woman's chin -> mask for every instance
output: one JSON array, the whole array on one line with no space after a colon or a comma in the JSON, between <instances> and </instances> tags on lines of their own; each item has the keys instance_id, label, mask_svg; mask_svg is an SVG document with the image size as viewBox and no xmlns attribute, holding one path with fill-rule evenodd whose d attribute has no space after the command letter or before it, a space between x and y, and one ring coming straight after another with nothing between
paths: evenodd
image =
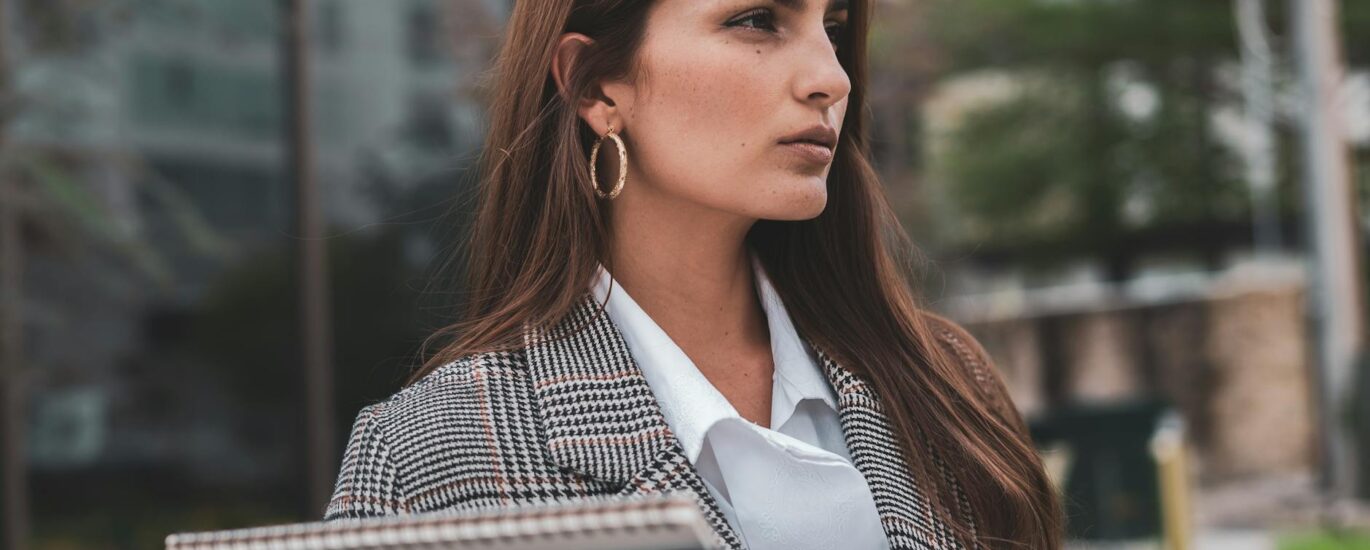
<instances>
[{"instance_id":1,"label":"woman's chin","mask_svg":"<svg viewBox=\"0 0 1370 550\"><path fill-rule=\"evenodd\" d=\"M774 208L770 208L765 218L783 221L794 221L811 219L821 214L826 206L827 200L826 181L820 180L817 185L810 183L805 184L802 188L790 189L776 195L785 199L776 203Z\"/></svg>"}]
</instances>

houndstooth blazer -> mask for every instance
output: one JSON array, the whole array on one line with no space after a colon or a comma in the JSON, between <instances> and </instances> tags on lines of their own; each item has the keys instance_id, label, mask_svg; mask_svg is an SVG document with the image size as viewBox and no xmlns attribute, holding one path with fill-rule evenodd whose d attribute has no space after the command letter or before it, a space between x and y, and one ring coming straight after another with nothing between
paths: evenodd
<instances>
[{"instance_id":1,"label":"houndstooth blazer","mask_svg":"<svg viewBox=\"0 0 1370 550\"><path fill-rule=\"evenodd\" d=\"M383 401L364 407L356 417L325 519L494 508L546 502L672 492L690 492L715 531L717 546L736 550L743 547L663 417L653 393L614 324L588 293L548 334L525 328L523 350L474 354L442 366ZM961 548L927 505L903 458L874 389L806 339L837 393L840 422L855 465L870 488L892 549ZM939 341L956 355L1011 422L1021 423L983 349L963 328L931 313ZM569 328L588 321L584 329L565 338ZM963 518L974 524L961 496Z\"/></svg>"}]
</instances>

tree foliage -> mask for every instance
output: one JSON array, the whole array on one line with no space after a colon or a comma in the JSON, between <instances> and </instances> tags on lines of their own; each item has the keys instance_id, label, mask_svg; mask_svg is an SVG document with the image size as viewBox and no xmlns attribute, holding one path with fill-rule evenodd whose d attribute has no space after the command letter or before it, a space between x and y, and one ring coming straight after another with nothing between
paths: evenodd
<instances>
[{"instance_id":1,"label":"tree foliage","mask_svg":"<svg viewBox=\"0 0 1370 550\"><path fill-rule=\"evenodd\" d=\"M1190 255L1213 267L1226 251L1250 239L1250 199L1236 146L1216 125L1242 111L1238 74L1240 59L1231 2L1196 2L1184 0L1085 0L1067 1L937 0L930 2L928 29L941 53L938 78L950 81L967 74L993 72L1025 85L962 114L930 160L933 181L944 187L955 228L948 239L952 247L975 245L987 255L1037 265L1083 256L1102 260L1111 279L1127 278L1140 255L1153 253ZM1278 189L1286 226L1298 214L1290 162L1281 162ZM1344 14L1348 27L1370 29L1370 10L1351 2ZM1283 4L1272 3L1270 24L1282 52ZM1348 29L1348 51L1368 33ZM1289 159L1289 139L1280 139L1282 160ZM1287 136L1293 130L1283 121L1276 131Z\"/></svg>"}]
</instances>

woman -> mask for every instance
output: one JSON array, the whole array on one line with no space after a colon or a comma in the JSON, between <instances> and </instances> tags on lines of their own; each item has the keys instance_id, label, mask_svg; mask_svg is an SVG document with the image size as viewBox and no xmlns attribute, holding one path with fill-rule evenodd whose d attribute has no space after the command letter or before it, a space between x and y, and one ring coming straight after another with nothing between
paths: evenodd
<instances>
[{"instance_id":1,"label":"woman","mask_svg":"<svg viewBox=\"0 0 1370 550\"><path fill-rule=\"evenodd\" d=\"M446 342L400 392L358 414L326 519L486 507L641 493L687 492L696 498L722 545L731 548L1057 548L1061 513L1021 420L981 346L959 326L919 307L899 257L912 249L887 204L869 160L863 121L870 0L536 0L516 3L496 66L479 208L472 225L465 317L438 335Z\"/></svg>"}]
</instances>

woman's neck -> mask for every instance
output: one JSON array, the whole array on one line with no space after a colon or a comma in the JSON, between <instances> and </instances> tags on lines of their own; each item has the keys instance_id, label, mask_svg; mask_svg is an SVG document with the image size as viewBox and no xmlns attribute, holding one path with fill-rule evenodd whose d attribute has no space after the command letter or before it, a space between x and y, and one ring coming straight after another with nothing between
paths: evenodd
<instances>
[{"instance_id":1,"label":"woman's neck","mask_svg":"<svg viewBox=\"0 0 1370 550\"><path fill-rule=\"evenodd\" d=\"M740 220L734 215L717 212L702 212L687 207L651 208L644 204L613 204L612 220L611 275L655 322L699 365L709 358L699 356L725 351L754 350L770 344L764 311L756 294L750 254L745 241L746 233L755 220ZM619 199L628 199L630 194L624 193Z\"/></svg>"}]
</instances>

